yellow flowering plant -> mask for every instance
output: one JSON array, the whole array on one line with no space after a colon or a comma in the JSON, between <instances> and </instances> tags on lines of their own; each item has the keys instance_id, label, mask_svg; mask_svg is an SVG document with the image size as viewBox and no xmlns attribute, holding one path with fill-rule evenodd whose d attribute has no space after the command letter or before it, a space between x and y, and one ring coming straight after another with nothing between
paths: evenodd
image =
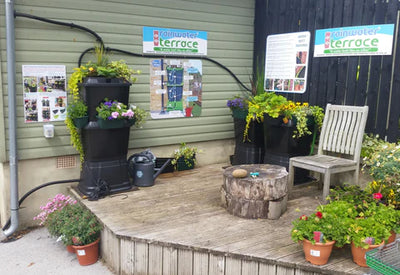
<instances>
[{"instance_id":1,"label":"yellow flowering plant","mask_svg":"<svg viewBox=\"0 0 400 275\"><path fill-rule=\"evenodd\" d=\"M244 134L244 138L247 138L249 128L252 120L263 121L265 114L273 118L281 118L283 123L286 124L290 122L294 122L296 126L296 131L295 129L293 138L300 138L300 137L312 134L312 129L309 129L308 120L311 116L313 118L319 130L322 127L324 112L322 108L318 106L310 106L307 102L303 103L287 100L284 96L278 95L273 92L267 92L254 96L248 103L248 114L246 118L246 126Z\"/></svg>"},{"instance_id":2,"label":"yellow flowering plant","mask_svg":"<svg viewBox=\"0 0 400 275\"><path fill-rule=\"evenodd\" d=\"M366 190L371 194L380 199L384 203L388 205L393 205L396 209L400 209L400 145L395 143L386 143L379 147L367 157L364 158L363 171L367 170L374 180L368 184Z\"/></svg>"}]
</instances>

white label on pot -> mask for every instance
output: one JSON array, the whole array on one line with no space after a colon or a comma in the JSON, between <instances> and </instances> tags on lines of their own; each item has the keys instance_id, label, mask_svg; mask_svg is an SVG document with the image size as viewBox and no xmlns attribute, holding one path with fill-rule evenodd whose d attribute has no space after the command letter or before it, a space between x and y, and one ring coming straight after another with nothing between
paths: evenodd
<instances>
[{"instance_id":1,"label":"white label on pot","mask_svg":"<svg viewBox=\"0 0 400 275\"><path fill-rule=\"evenodd\" d=\"M316 257L320 257L320 251L316 250L312 250L311 248L310 253L310 255Z\"/></svg>"},{"instance_id":2,"label":"white label on pot","mask_svg":"<svg viewBox=\"0 0 400 275\"><path fill-rule=\"evenodd\" d=\"M166 71L165 70L159 71L161 70L158 70L154 71L154 74L157 76L165 76L166 75Z\"/></svg>"},{"instance_id":3,"label":"white label on pot","mask_svg":"<svg viewBox=\"0 0 400 275\"><path fill-rule=\"evenodd\" d=\"M76 253L80 256L85 256L86 254L85 255L85 250L76 250Z\"/></svg>"}]
</instances>

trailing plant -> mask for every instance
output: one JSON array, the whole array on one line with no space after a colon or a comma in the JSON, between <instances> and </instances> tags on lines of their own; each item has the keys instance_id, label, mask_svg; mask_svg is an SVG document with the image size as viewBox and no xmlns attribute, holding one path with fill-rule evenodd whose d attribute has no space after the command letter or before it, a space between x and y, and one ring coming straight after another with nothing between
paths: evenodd
<instances>
[{"instance_id":1,"label":"trailing plant","mask_svg":"<svg viewBox=\"0 0 400 275\"><path fill-rule=\"evenodd\" d=\"M293 138L299 138L306 135L311 135L312 131L309 129L308 120L309 116L313 118L319 130L322 127L324 112L322 108L318 106L311 106L307 103L293 102L288 100L284 97L271 92L266 92L253 97L248 103L248 114L246 118L246 126L244 134L245 140L248 136L248 131L252 120L263 121L265 115L275 118L282 117L282 122L286 124L291 120L297 123Z\"/></svg>"}]
</instances>

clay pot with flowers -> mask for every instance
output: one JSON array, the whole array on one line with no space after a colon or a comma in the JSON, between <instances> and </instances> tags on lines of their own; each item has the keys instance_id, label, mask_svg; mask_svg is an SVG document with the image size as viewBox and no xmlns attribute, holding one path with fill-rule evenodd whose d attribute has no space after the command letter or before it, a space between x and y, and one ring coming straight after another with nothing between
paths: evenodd
<instances>
[{"instance_id":1,"label":"clay pot with flowers","mask_svg":"<svg viewBox=\"0 0 400 275\"><path fill-rule=\"evenodd\" d=\"M100 234L102 227L95 215L86 208L80 204L66 205L59 213L61 222L60 227L61 239L66 244L71 244L76 253L78 260L81 265L89 265L94 263L98 260L99 252L99 248Z\"/></svg>"},{"instance_id":2,"label":"clay pot with flowers","mask_svg":"<svg viewBox=\"0 0 400 275\"><path fill-rule=\"evenodd\" d=\"M337 201L327 205L322 205L318 207L316 212L308 216L302 215L299 219L292 222L293 226L291 233L292 240L296 242L302 243L306 260L315 265L323 265L328 262L332 249L335 244L340 247L350 242L350 237L347 233L347 227L348 221L351 217L356 215L352 204L342 201Z\"/></svg>"}]
</instances>

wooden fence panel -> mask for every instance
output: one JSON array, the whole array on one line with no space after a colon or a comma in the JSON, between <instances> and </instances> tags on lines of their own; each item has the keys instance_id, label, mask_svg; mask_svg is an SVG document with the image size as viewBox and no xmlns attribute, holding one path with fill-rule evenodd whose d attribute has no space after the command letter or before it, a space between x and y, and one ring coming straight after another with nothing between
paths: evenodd
<instances>
[{"instance_id":1,"label":"wooden fence panel","mask_svg":"<svg viewBox=\"0 0 400 275\"><path fill-rule=\"evenodd\" d=\"M267 25L264 29L265 37L271 34L288 33L298 31L310 31L311 37L307 85L307 91L303 94L297 94L281 93L288 98L295 101L308 102L312 105L318 105L324 108L327 103L361 106L365 104L369 106L369 114L366 128L366 132L387 136L389 141L396 141L399 137L399 123L400 109L395 107L400 99L400 64L399 57L400 47L398 42L394 47L393 52L397 55L375 56L352 56L313 58L315 31L319 29L380 24L397 24L397 19L400 2L396 0L328 0L324 1L306 0L286 0L282 1L268 1L265 13L267 17ZM263 46L257 47L258 51L265 51L265 41ZM399 31L394 34L394 41L398 41ZM256 11L258 5L266 1L256 0ZM260 33L255 25L255 33L260 36ZM263 70L259 65L258 70Z\"/></svg>"}]
</instances>

